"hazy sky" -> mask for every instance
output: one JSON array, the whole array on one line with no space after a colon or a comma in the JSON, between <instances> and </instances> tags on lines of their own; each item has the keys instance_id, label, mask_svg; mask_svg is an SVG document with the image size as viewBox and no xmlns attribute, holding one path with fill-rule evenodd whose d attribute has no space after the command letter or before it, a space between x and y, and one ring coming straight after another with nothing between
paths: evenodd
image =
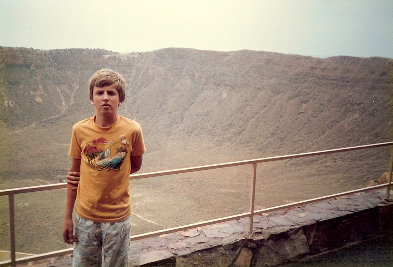
<instances>
[{"instance_id":1,"label":"hazy sky","mask_svg":"<svg viewBox=\"0 0 393 267\"><path fill-rule=\"evenodd\" d=\"M42 49L75 48L102 48L118 52L141 52L170 47L180 47L206 50L229 51L245 49L317 56L321 57L343 55L365 57L376 56L393 57L393 0L215 0L82 0L0 0L0 46L23 47Z\"/></svg>"}]
</instances>

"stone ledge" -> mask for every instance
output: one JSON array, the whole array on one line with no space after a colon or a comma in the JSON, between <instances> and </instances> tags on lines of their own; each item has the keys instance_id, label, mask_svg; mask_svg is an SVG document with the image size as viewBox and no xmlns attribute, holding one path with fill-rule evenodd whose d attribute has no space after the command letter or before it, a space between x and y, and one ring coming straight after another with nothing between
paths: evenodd
<instances>
[{"instance_id":1,"label":"stone ledge","mask_svg":"<svg viewBox=\"0 0 393 267\"><path fill-rule=\"evenodd\" d=\"M377 190L300 206L293 208L260 215L254 217L254 233L253 237L248 237L248 218L241 219L198 228L182 232L174 233L132 242L129 259L131 266L174 266L178 267L191 266L272 266L289 262L295 262L304 257L315 255L374 237L378 235L393 233L393 204L384 202L385 190ZM58 266L55 262L49 266Z\"/></svg>"}]
</instances>

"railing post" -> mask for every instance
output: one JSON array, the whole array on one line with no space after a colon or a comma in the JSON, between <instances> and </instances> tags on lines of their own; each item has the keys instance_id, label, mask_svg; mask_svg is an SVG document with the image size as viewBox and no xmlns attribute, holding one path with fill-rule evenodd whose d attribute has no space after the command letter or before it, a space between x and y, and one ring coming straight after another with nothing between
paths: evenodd
<instances>
[{"instance_id":1,"label":"railing post","mask_svg":"<svg viewBox=\"0 0 393 267\"><path fill-rule=\"evenodd\" d=\"M256 172L257 164L255 161L253 164L253 172L252 189L250 203L250 208L249 227L249 236L250 238L253 234L253 224L255 205L255 201L256 183Z\"/></svg>"},{"instance_id":2,"label":"railing post","mask_svg":"<svg viewBox=\"0 0 393 267\"><path fill-rule=\"evenodd\" d=\"M15 250L15 219L14 200L14 195L15 194L11 193L9 195L9 209L10 235L10 252L11 262L11 266L16 266L16 261Z\"/></svg>"},{"instance_id":3,"label":"railing post","mask_svg":"<svg viewBox=\"0 0 393 267\"><path fill-rule=\"evenodd\" d=\"M386 198L385 200L389 202L392 202L393 200L390 199L390 193L392 180L393 164L393 146L391 151L390 166L390 170L389 175L388 184L386 188Z\"/></svg>"}]
</instances>

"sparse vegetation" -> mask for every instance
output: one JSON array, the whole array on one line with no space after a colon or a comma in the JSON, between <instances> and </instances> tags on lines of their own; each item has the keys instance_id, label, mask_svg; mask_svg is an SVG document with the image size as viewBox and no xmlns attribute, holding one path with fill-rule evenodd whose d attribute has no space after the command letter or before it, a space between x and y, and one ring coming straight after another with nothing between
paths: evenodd
<instances>
[{"instance_id":1,"label":"sparse vegetation","mask_svg":"<svg viewBox=\"0 0 393 267\"><path fill-rule=\"evenodd\" d=\"M392 140L393 76L392 59L339 57L323 59L294 55L249 51L220 52L185 49L165 49L147 53L124 55L97 49L70 49L45 51L30 49L0 47L0 189L59 182L68 170L70 160L67 155L72 125L77 121L93 114L88 95L87 80L98 68L109 67L121 72L128 82L126 101L120 110L121 114L135 119L142 124L147 150L144 160L143 172L326 149ZM221 173L190 175L181 179L176 177L137 181L133 181L134 211L159 220L158 225L142 224L139 217L134 217L134 234L166 226L172 226L241 212L248 208L247 198L241 191L249 189L247 168L241 172L231 171ZM388 150L376 150L371 152L310 160L282 162L261 167L259 177L258 206L281 204L343 189L365 186L368 180L376 179L387 169ZM33 253L63 248L60 236L64 197L61 191L17 196L18 250ZM0 249L8 249L7 216L0 216ZM7 200L0 199L0 214L7 214ZM168 207L176 205L177 201L185 204L170 212ZM162 218L156 218L153 212L168 211ZM208 205L219 198L219 208ZM178 217L186 209L190 217ZM231 205L226 205L226 198L231 199ZM300 183L299 190L292 190Z\"/></svg>"}]
</instances>

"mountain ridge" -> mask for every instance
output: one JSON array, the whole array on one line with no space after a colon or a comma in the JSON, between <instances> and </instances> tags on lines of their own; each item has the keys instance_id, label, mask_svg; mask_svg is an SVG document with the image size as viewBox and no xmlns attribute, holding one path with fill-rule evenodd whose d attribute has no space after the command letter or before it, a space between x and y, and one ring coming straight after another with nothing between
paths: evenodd
<instances>
[{"instance_id":1,"label":"mountain ridge","mask_svg":"<svg viewBox=\"0 0 393 267\"><path fill-rule=\"evenodd\" d=\"M0 47L0 127L2 131L0 178L6 179L6 173L42 173L43 180L59 176L67 170L69 163L67 156L71 127L76 121L92 115L94 111L89 103L87 83L91 75L100 68L111 68L123 74L127 81L126 101L120 110L122 115L136 119L142 125L148 151L145 156L145 164L142 171L149 171L300 152L333 148L392 140L392 77L393 59L375 57L363 58L341 56L322 59L308 56L288 55L271 52L245 50L225 52L177 48L162 49L150 52L124 54L98 49L37 50L24 48L12 48Z\"/></svg>"}]
</instances>

